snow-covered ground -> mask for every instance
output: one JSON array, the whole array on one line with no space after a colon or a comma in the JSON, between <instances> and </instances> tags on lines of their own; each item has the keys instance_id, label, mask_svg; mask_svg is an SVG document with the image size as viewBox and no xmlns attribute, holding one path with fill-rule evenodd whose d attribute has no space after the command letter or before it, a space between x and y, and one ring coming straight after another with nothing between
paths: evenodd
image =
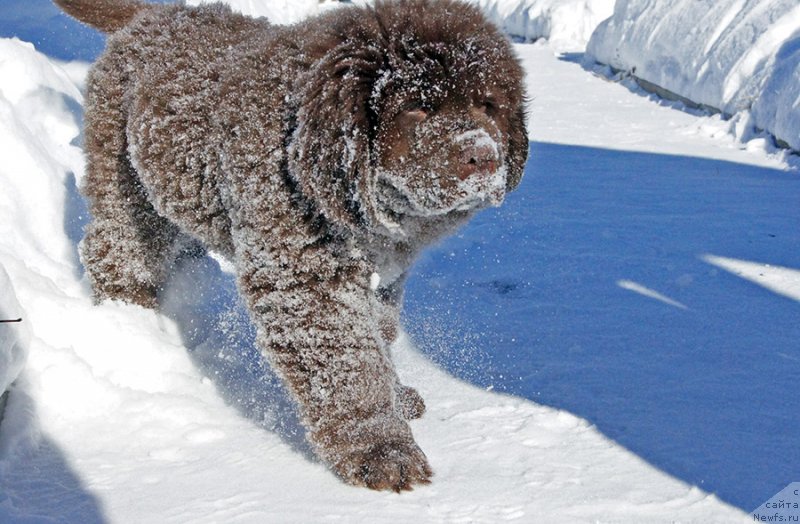
<instances>
[{"instance_id":1,"label":"snow-covered ground","mask_svg":"<svg viewBox=\"0 0 800 524\"><path fill-rule=\"evenodd\" d=\"M22 42L0 38L0 269L0 315L24 318L13 338L0 333L3 355L27 353L27 366L14 386L0 432L0 522L535 522L735 522L797 478L797 414L800 410L800 176L792 158L772 151L763 136L740 142L731 131L739 122L689 114L586 72L578 55L559 58L547 44L517 46L529 75L531 155L524 182L503 207L483 213L461 233L425 254L408 285L405 325L415 343L405 338L394 347L401 377L424 394L430 411L411 426L436 471L433 484L400 496L344 486L312 458L289 402L253 347L253 332L236 297L232 277L209 258L177 273L161 314L119 304L92 305L75 250L88 215L76 187L84 173L79 145L82 64L60 66Z\"/></svg>"}]
</instances>

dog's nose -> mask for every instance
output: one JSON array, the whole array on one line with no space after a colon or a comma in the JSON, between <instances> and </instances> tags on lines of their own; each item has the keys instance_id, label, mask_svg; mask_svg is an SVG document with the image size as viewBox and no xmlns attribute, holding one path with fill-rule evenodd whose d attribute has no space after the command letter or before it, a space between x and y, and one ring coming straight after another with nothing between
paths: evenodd
<instances>
[{"instance_id":1,"label":"dog's nose","mask_svg":"<svg viewBox=\"0 0 800 524\"><path fill-rule=\"evenodd\" d=\"M481 174L486 175L494 174L497 170L499 161L496 149L488 144L471 144L462 146L459 156L459 170L458 175L461 180L465 180L472 176Z\"/></svg>"}]
</instances>

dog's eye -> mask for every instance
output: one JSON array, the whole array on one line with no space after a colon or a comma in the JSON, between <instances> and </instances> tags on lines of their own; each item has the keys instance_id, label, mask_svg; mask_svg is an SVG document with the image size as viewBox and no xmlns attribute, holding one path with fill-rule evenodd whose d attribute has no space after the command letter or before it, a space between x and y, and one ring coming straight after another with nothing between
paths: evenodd
<instances>
[{"instance_id":1,"label":"dog's eye","mask_svg":"<svg viewBox=\"0 0 800 524\"><path fill-rule=\"evenodd\" d=\"M497 103L492 99L481 99L475 104L478 109L491 117L497 113L498 107Z\"/></svg>"},{"instance_id":2,"label":"dog's eye","mask_svg":"<svg viewBox=\"0 0 800 524\"><path fill-rule=\"evenodd\" d=\"M422 104L416 103L412 103L405 106L401 114L404 117L418 122L426 119L428 115L428 111Z\"/></svg>"}]
</instances>

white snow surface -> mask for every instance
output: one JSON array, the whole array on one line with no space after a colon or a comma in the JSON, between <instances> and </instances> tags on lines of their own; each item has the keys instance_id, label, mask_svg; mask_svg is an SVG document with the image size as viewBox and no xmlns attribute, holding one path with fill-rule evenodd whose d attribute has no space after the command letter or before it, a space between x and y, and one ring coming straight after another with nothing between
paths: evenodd
<instances>
[{"instance_id":1,"label":"white snow surface","mask_svg":"<svg viewBox=\"0 0 800 524\"><path fill-rule=\"evenodd\" d=\"M0 179L24 181L27 173L38 170L49 175L36 180L30 180L22 187L17 183L5 183L0 191L0 208L3 218L0 222L0 296L0 319L24 319L22 324L0 324L0 393L4 392L17 377L26 358L28 342L27 316L18 301L15 287L30 284L9 278L6 270L16 275L19 265L38 271L53 264L61 265L69 250L67 239L41 237L34 232L48 230L64 230L59 215L31 211L48 205L44 203L63 196L60 180L72 166L80 166L83 161L79 150L68 146L68 141L77 135L78 128L61 101L66 97L77 105L82 98L79 91L64 72L34 50L33 46L16 40L0 39L0 129L0 142L3 154L0 164Z\"/></svg>"},{"instance_id":2,"label":"white snow surface","mask_svg":"<svg viewBox=\"0 0 800 524\"><path fill-rule=\"evenodd\" d=\"M25 317L14 342L28 358L20 376L17 363L0 370L6 383L17 377L0 430L0 522L154 522L735 522L790 481L798 458L795 432L800 364L796 313L800 297L800 219L796 210L800 182L789 158L772 150L761 135L737 142L730 131L738 122L680 112L587 73L579 64L554 56L553 51L580 44L593 20L575 20L562 44L517 46L529 75L531 159L522 185L500 209L485 212L460 234L427 254L409 283L407 325L421 349L405 335L393 347L400 377L424 395L429 411L411 427L436 472L432 484L398 496L345 486L312 457L288 399L253 347L253 332L235 292L232 276L211 259L196 262L175 274L160 313L117 303L94 305L76 254L88 215L77 189L83 174L79 129L83 64L58 65L19 40L0 39L0 264L0 314ZM282 4L271 16L286 24L318 8L312 1ZM580 15L602 16L601 2L547 2L572 6ZM263 16L273 2L240 1L238 7ZM496 12L523 14L524 8L496 1ZM771 55L752 38L748 53ZM420 310L434 326L420 335ZM471 335L488 344L474 353ZM0 360L20 350L5 351L0 331ZM718 24L720 42L732 22ZM755 2L769 12L772 2Z\"/></svg>"},{"instance_id":3,"label":"white snow surface","mask_svg":"<svg viewBox=\"0 0 800 524\"><path fill-rule=\"evenodd\" d=\"M617 0L612 16L599 26L589 41L587 52L594 60L634 74L693 101L716 108L728 114L749 112L756 127L769 131L796 150L800 150L800 4L795 0Z\"/></svg>"},{"instance_id":4,"label":"white snow surface","mask_svg":"<svg viewBox=\"0 0 800 524\"><path fill-rule=\"evenodd\" d=\"M508 35L528 41L546 39L554 49L561 51L582 51L597 26L611 15L616 0L468 0L481 7Z\"/></svg>"}]
</instances>

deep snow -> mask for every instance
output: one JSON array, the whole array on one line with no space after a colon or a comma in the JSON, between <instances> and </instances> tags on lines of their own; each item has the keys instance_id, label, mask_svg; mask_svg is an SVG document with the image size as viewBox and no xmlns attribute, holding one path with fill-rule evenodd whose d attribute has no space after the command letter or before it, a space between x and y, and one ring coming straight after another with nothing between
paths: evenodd
<instances>
[{"instance_id":1,"label":"deep snow","mask_svg":"<svg viewBox=\"0 0 800 524\"><path fill-rule=\"evenodd\" d=\"M520 521L732 522L792 482L799 462L794 418L800 405L797 307L800 300L800 179L785 154L768 154L763 136L742 144L731 137L732 122L685 113L589 74L573 58L557 59L546 45L518 46L529 74L532 156L524 183L502 208L486 212L458 235L426 254L409 283L405 324L421 349L404 339L395 348L401 378L422 390L430 411L411 426L437 472L432 485L404 495L378 494L342 485L311 457L286 397L253 348L252 330L237 302L231 276L208 258L176 274L162 315L119 304L92 305L74 249L87 217L76 188L83 171L77 139L81 96L73 84L86 69L73 65L66 72L18 41L0 40L0 100L0 210L0 265L7 271L30 334L28 366L14 388L0 435L0 521L125 522L403 521L472 522ZM15 307L3 294L3 308Z\"/></svg>"}]
</instances>

